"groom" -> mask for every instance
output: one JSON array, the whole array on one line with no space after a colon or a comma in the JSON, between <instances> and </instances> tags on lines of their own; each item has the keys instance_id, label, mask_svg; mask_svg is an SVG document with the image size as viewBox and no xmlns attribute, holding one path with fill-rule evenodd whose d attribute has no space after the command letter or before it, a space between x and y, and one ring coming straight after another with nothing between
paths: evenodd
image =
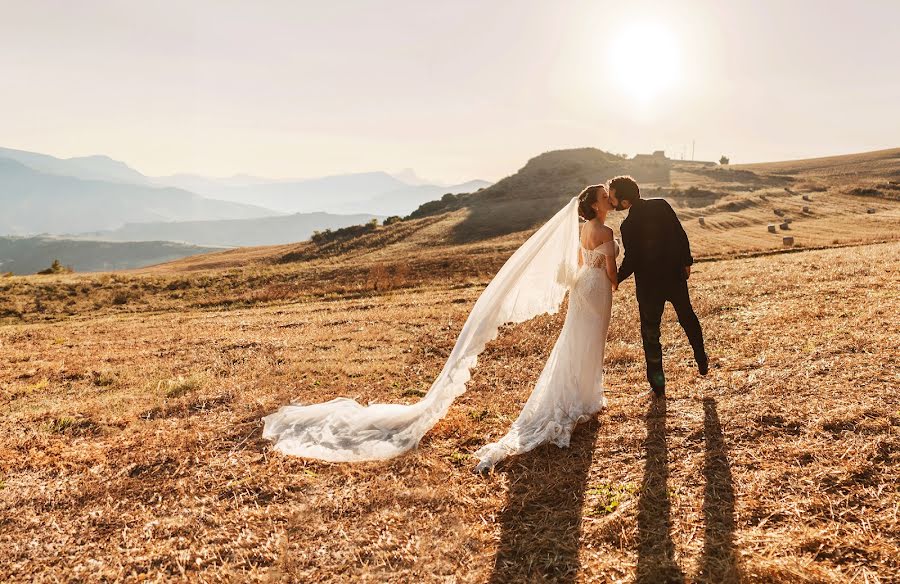
<instances>
[{"instance_id":1,"label":"groom","mask_svg":"<svg viewBox=\"0 0 900 584\"><path fill-rule=\"evenodd\" d=\"M630 210L620 228L624 250L624 258L618 272L618 283L634 273L643 344L647 369L647 378L656 396L665 395L665 379L662 362L662 348L660 342L660 324L666 300L672 303L681 325L688 337L701 375L708 373L708 358L705 351L701 325L691 305L687 284L693 261L686 233L671 206L664 199L642 199L637 183L629 176L618 176L608 183L609 202L617 210Z\"/></svg>"}]
</instances>

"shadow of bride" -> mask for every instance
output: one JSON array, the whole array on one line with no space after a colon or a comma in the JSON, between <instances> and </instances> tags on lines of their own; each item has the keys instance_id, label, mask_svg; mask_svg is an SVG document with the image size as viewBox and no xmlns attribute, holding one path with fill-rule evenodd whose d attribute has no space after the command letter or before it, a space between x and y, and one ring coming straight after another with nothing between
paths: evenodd
<instances>
[{"instance_id":1,"label":"shadow of bride","mask_svg":"<svg viewBox=\"0 0 900 584\"><path fill-rule=\"evenodd\" d=\"M645 467L638 505L638 553L636 582L650 584L684 582L684 574L675 559L675 547L671 535L670 500L668 486L669 474L666 429L666 399L652 398L646 415L647 436L644 443L645 453Z\"/></svg>"},{"instance_id":2,"label":"shadow of bride","mask_svg":"<svg viewBox=\"0 0 900 584\"><path fill-rule=\"evenodd\" d=\"M704 427L705 449L704 474L706 485L704 493L703 512L705 520L704 548L700 564L699 582L721 583L740 582L741 578L734 541L735 523L735 496L732 475L723 433L719 419L716 401L710 397L703 400L704 410Z\"/></svg>"},{"instance_id":3,"label":"shadow of bride","mask_svg":"<svg viewBox=\"0 0 900 584\"><path fill-rule=\"evenodd\" d=\"M584 497L600 422L595 417L575 427L568 449L547 444L502 463L499 472L506 474L510 484L507 502L501 516L501 537L490 582L495 583L552 581L550 582L574 582L580 568L579 549Z\"/></svg>"}]
</instances>

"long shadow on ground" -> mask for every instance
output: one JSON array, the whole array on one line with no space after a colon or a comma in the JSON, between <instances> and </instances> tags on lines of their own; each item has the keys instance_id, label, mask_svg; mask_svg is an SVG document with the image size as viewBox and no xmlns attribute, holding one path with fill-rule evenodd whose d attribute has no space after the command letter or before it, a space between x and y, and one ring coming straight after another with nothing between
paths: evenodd
<instances>
[{"instance_id":1,"label":"long shadow on ground","mask_svg":"<svg viewBox=\"0 0 900 584\"><path fill-rule=\"evenodd\" d=\"M667 483L669 474L667 454L666 421L666 398L652 398L646 415L647 436L644 444L645 452L645 463L644 476L638 503L638 553L636 582L650 584L684 582L684 575L675 558L675 547L671 535L670 501Z\"/></svg>"},{"instance_id":2,"label":"long shadow on ground","mask_svg":"<svg viewBox=\"0 0 900 584\"><path fill-rule=\"evenodd\" d=\"M554 445L545 445L511 459L501 470L509 478L510 486L507 504L501 516L502 529L501 538L490 583L526 582L574 582L580 568L579 551L583 501L600 423L595 417L575 427L569 448L561 449Z\"/></svg>"},{"instance_id":3,"label":"long shadow on ground","mask_svg":"<svg viewBox=\"0 0 900 584\"><path fill-rule=\"evenodd\" d=\"M704 427L705 449L704 475L706 483L703 507L705 523L704 548L700 563L699 582L720 583L740 582L741 577L734 540L735 526L735 496L731 470L715 400L707 397L704 401Z\"/></svg>"}]
</instances>

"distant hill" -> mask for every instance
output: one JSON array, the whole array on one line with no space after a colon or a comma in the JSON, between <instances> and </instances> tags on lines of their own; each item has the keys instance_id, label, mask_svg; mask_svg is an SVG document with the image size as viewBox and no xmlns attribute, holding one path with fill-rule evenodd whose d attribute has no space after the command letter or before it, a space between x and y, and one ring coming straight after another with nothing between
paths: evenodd
<instances>
[{"instance_id":1,"label":"distant hill","mask_svg":"<svg viewBox=\"0 0 900 584\"><path fill-rule=\"evenodd\" d=\"M250 203L288 213L326 212L331 213L368 213L378 215L406 215L425 202L439 198L444 194L471 192L489 185L487 181L477 180L451 186L419 184L420 179L410 172L405 171L404 176L417 184L411 184L385 172L355 173L300 180L273 180L254 177L234 177L227 179L210 178L194 175L177 175L154 178L157 183L187 189L205 196L235 202Z\"/></svg>"},{"instance_id":2,"label":"distant hill","mask_svg":"<svg viewBox=\"0 0 900 584\"><path fill-rule=\"evenodd\" d=\"M310 213L253 219L209 221L131 223L115 230L79 234L77 238L110 241L149 241L162 240L184 242L199 245L208 245L229 247L274 245L308 240L316 230L334 229L366 223L374 219L384 218L366 214L340 215L324 213Z\"/></svg>"},{"instance_id":3,"label":"distant hill","mask_svg":"<svg viewBox=\"0 0 900 584\"><path fill-rule=\"evenodd\" d=\"M89 241L81 241L44 237L0 237L0 273L11 272L18 275L35 273L50 266L54 259L58 259L63 265L72 266L77 272L118 270L142 267L186 257L220 250L210 247L204 247L157 241L125 243Z\"/></svg>"},{"instance_id":4,"label":"distant hill","mask_svg":"<svg viewBox=\"0 0 900 584\"><path fill-rule=\"evenodd\" d=\"M468 217L454 229L454 239L459 242L478 240L528 229L548 219L566 201L577 194L587 185L603 182L619 174L629 174L644 184L665 185L669 183L669 167L639 162L593 148L582 148L547 152L531 159L518 172L480 191L456 197L445 197L438 201L427 203L410 215L414 218L427 216L463 208L471 209Z\"/></svg>"},{"instance_id":5,"label":"distant hill","mask_svg":"<svg viewBox=\"0 0 900 584\"><path fill-rule=\"evenodd\" d=\"M763 172L819 177L842 177L847 180L856 180L876 176L887 179L900 179L900 148L891 148L877 151L807 159L738 165L734 168Z\"/></svg>"},{"instance_id":6,"label":"distant hill","mask_svg":"<svg viewBox=\"0 0 900 584\"><path fill-rule=\"evenodd\" d=\"M265 208L231 202L211 200L180 189L96 180L88 180L66 175L47 174L12 159L0 158L0 202L3 212L0 216L0 235L31 235L45 233L66 233L114 229L130 222L236 219L270 216L278 213Z\"/></svg>"},{"instance_id":7,"label":"distant hill","mask_svg":"<svg viewBox=\"0 0 900 584\"><path fill-rule=\"evenodd\" d=\"M97 180L145 185L150 185L151 181L144 175L122 162L103 155L96 155L63 159L43 154L6 148L0 148L0 158L13 160L32 169L45 173L91 180Z\"/></svg>"}]
</instances>

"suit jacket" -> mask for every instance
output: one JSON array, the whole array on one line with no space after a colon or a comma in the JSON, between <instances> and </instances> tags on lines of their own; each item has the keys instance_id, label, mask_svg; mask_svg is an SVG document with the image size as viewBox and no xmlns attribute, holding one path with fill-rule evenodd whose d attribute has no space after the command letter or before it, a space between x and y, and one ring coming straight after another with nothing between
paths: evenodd
<instances>
[{"instance_id":1,"label":"suit jacket","mask_svg":"<svg viewBox=\"0 0 900 584\"><path fill-rule=\"evenodd\" d=\"M674 211L664 199L639 199L630 208L628 216L622 223L620 228L624 250L624 258L618 272L619 283L634 273L637 287L657 284L684 278L684 267L693 264L688 238Z\"/></svg>"}]
</instances>

